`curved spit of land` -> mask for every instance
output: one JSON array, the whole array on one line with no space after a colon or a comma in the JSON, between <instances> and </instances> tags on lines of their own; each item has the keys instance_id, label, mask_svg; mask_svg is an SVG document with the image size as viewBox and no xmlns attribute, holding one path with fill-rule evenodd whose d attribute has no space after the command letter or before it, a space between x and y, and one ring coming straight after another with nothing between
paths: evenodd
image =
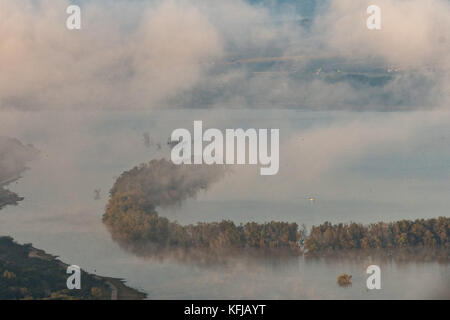
<instances>
[{"instance_id":1,"label":"curved spit of land","mask_svg":"<svg viewBox=\"0 0 450 320\"><path fill-rule=\"evenodd\" d=\"M114 240L124 247L142 255L156 255L164 250L177 251L178 256L181 250L202 250L214 253L229 251L239 251L246 252L250 249L274 252L285 251L298 255L306 252L310 256L316 254L350 249L365 250L373 249L386 250L409 247L442 248L446 254L447 260L450 247L450 218L442 217L435 219L419 219L414 221L404 220L388 223L381 222L368 225L355 223L343 224L332 224L327 222L318 226L313 226L309 232L295 223L273 221L265 223L250 222L238 225L228 220L210 223L198 223L194 225L181 225L158 215L156 208L180 203L189 197L193 197L200 191L219 179L223 173L223 166L191 165L175 165L164 159L151 161L123 173L116 181L110 192L110 197L103 219Z\"/></svg>"}]
</instances>

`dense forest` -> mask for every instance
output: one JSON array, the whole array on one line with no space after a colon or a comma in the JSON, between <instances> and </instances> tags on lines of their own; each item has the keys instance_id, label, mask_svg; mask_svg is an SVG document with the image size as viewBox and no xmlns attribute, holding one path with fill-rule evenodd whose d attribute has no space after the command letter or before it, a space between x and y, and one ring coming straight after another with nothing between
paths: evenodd
<instances>
[{"instance_id":1,"label":"dense forest","mask_svg":"<svg viewBox=\"0 0 450 320\"><path fill-rule=\"evenodd\" d=\"M217 178L216 172L211 176L211 171L205 173L198 167L195 176L183 166L177 166L164 159L151 161L124 173L118 178L110 192L110 199L103 217L104 222L112 234L114 240L125 246L140 246L151 245L152 248L195 248L216 250L225 248L240 249L248 248L263 249L288 249L296 253L306 251L310 253L344 249L371 249L412 247L416 246L450 248L450 218L424 219L412 221L405 220L389 223L377 223L366 226L355 223L334 225L327 222L319 226L313 226L308 234L304 227L294 223L273 221L264 223L251 222L237 225L233 222L226 220L219 222L190 224L184 226L158 215L155 207L178 203L188 197L195 196L198 191L208 187L209 183Z\"/></svg>"}]
</instances>

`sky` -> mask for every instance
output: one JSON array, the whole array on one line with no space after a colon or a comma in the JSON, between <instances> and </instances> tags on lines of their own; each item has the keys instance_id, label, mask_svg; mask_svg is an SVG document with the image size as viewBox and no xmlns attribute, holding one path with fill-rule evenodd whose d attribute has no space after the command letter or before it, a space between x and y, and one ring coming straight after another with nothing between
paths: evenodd
<instances>
[{"instance_id":1,"label":"sky","mask_svg":"<svg viewBox=\"0 0 450 320\"><path fill-rule=\"evenodd\" d=\"M302 6L295 1L251 1L233 0L224 2L171 0L157 1L128 1L122 0L80 1L82 30L68 30L65 25L69 1L31 0L20 1L2 0L0 4L0 66L3 71L0 75L0 110L35 110L52 109L75 110L146 110L176 108L286 108L313 110L375 110L388 111L447 108L449 84L450 42L448 38L450 5L447 0L377 0L382 16L382 30L372 32L366 28L366 9L370 1L333 0L314 2L306 0ZM344 71L386 69L390 67L400 69L380 84L369 84L344 76L331 80L325 76L312 76L319 68ZM252 58L289 58L281 62L277 61L254 63Z\"/></svg>"}]
</instances>

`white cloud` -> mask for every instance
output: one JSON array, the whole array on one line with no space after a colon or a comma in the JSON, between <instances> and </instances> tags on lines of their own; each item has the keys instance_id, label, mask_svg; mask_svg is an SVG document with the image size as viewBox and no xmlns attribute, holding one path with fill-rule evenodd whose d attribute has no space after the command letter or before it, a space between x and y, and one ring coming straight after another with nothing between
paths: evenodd
<instances>
[{"instance_id":1,"label":"white cloud","mask_svg":"<svg viewBox=\"0 0 450 320\"><path fill-rule=\"evenodd\" d=\"M425 66L450 67L450 39L448 35L450 28L450 2L442 0L383 0L371 1L331 0L328 7L318 18L316 22L317 32L323 33L330 48L345 56L352 56L356 58L380 57L387 60L387 62L404 67L418 67ZM374 31L366 29L366 20L368 16L366 9L371 3L379 6L381 10L381 30Z\"/></svg>"},{"instance_id":2,"label":"white cloud","mask_svg":"<svg viewBox=\"0 0 450 320\"><path fill-rule=\"evenodd\" d=\"M382 31L369 31L365 26L367 1L330 0L316 18L310 30L303 28L298 21L302 18L298 12L281 9L275 13L272 6L250 4L242 0L220 2L172 0L139 2L115 1L82 2L82 31L70 31L65 28L67 0L55 2L49 0L25 1L0 0L0 108L29 109L141 109L173 107L272 108L335 109L382 110L445 107L449 97L449 39L446 31L450 28L448 17L450 12L448 2L441 0L381 0L377 2L382 10ZM356 86L348 76L335 80L312 76L311 68L316 58L325 58L316 67L335 64L337 59L351 65L370 66L373 61L401 66L403 73L394 75L385 84L371 85L360 83ZM298 57L292 60L251 63L230 63L240 59L253 59L263 57ZM261 74L254 71L265 71L270 73Z\"/></svg>"},{"instance_id":3,"label":"white cloud","mask_svg":"<svg viewBox=\"0 0 450 320\"><path fill-rule=\"evenodd\" d=\"M0 67L2 71L0 78L0 107L29 109L70 107L78 109L115 108L152 108L162 99L195 83L205 67L201 62L221 55L220 41L213 28L203 14L192 6L168 0L158 5L135 5L132 10L123 0L116 4L86 4L82 6L82 31L68 31L65 26L67 1L58 2L43 0L37 2L25 0L25 4L4 0L0 14Z\"/></svg>"}]
</instances>

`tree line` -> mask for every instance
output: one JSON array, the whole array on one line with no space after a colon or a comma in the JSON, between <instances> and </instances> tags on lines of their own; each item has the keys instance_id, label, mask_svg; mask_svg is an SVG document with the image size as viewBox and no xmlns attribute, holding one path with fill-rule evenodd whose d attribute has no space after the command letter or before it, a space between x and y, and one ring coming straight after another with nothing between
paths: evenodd
<instances>
[{"instance_id":1,"label":"tree line","mask_svg":"<svg viewBox=\"0 0 450 320\"><path fill-rule=\"evenodd\" d=\"M203 180L195 181L185 172L165 160L153 160L147 165L142 165L124 173L118 178L110 192L110 198L103 216L103 221L112 234L113 238L122 244L150 244L160 247L220 249L225 248L255 248L270 249L281 248L294 249L297 253L302 251L315 252L345 249L398 248L412 246L437 247L450 248L450 218L442 217L435 219L404 220L388 223L382 222L366 225L356 223L344 224L334 224L326 222L318 226L313 226L307 234L305 227L294 223L273 221L264 223L250 222L238 225L228 219L218 222L183 225L158 215L156 207L166 204L177 203L195 194L199 188L203 188Z\"/></svg>"},{"instance_id":2,"label":"tree line","mask_svg":"<svg viewBox=\"0 0 450 320\"><path fill-rule=\"evenodd\" d=\"M14 242L11 237L0 237L0 299L10 299L15 300L22 299L29 300L33 299L56 300L105 299L110 299L111 295L111 290L105 281L87 273L82 271L83 284L80 290L71 290L67 289L66 282L68 275L65 267L60 264L56 259L43 259L30 257L30 253L32 249L30 244L21 245Z\"/></svg>"},{"instance_id":3,"label":"tree line","mask_svg":"<svg viewBox=\"0 0 450 320\"><path fill-rule=\"evenodd\" d=\"M392 248L413 247L417 246L430 247L439 247L450 248L450 218L443 217L428 219L404 220L388 223L381 222L372 224L366 226L361 224L354 223L346 224L341 223L337 224L333 224L326 222L318 226L313 226L305 240L305 248L310 252L333 250L356 249L373 249Z\"/></svg>"}]
</instances>

